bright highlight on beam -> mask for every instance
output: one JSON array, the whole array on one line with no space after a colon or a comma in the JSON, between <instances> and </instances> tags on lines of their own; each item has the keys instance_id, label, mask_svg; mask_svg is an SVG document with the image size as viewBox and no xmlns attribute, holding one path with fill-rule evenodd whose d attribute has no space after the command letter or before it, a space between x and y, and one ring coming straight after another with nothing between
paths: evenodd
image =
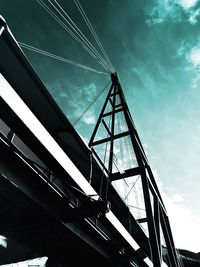
<instances>
[{"instance_id":1,"label":"bright highlight on beam","mask_svg":"<svg viewBox=\"0 0 200 267\"><path fill-rule=\"evenodd\" d=\"M47 257L39 257L41 258L37 258L25 261L14 263L1 265L1 267L25 267L30 266L37 267L35 266L40 267L45 267L45 265L48 259Z\"/></svg>"},{"instance_id":2,"label":"bright highlight on beam","mask_svg":"<svg viewBox=\"0 0 200 267\"><path fill-rule=\"evenodd\" d=\"M0 76L0 95L3 99L30 130L36 137L46 148L57 161L87 195L92 195L94 199L98 199L99 197L98 195L82 174L73 163L53 138L36 117L28 107L22 100L6 80L1 73ZM138 250L139 246L128 232L114 214L110 210L106 215L106 217L110 222L122 236L130 245L134 250Z\"/></svg>"},{"instance_id":3,"label":"bright highlight on beam","mask_svg":"<svg viewBox=\"0 0 200 267\"><path fill-rule=\"evenodd\" d=\"M1 235L0 236L0 246L3 246L5 249L7 246L7 238Z\"/></svg>"},{"instance_id":4,"label":"bright highlight on beam","mask_svg":"<svg viewBox=\"0 0 200 267\"><path fill-rule=\"evenodd\" d=\"M106 212L106 217L118 231L126 240L131 246L135 250L139 249L139 246L135 241L124 227L117 218L110 210L107 214Z\"/></svg>"},{"instance_id":5,"label":"bright highlight on beam","mask_svg":"<svg viewBox=\"0 0 200 267\"><path fill-rule=\"evenodd\" d=\"M147 264L149 267L154 267L152 262L147 256L144 260Z\"/></svg>"},{"instance_id":6,"label":"bright highlight on beam","mask_svg":"<svg viewBox=\"0 0 200 267\"><path fill-rule=\"evenodd\" d=\"M74 180L87 195L97 195L96 191L92 188L77 168L65 153L53 138L36 117L26 105L6 80L1 73L0 75L0 85L1 83L0 91L0 95L4 100L29 129L59 163Z\"/></svg>"},{"instance_id":7,"label":"bright highlight on beam","mask_svg":"<svg viewBox=\"0 0 200 267\"><path fill-rule=\"evenodd\" d=\"M0 29L0 36L4 30L4 29L3 25Z\"/></svg>"}]
</instances>

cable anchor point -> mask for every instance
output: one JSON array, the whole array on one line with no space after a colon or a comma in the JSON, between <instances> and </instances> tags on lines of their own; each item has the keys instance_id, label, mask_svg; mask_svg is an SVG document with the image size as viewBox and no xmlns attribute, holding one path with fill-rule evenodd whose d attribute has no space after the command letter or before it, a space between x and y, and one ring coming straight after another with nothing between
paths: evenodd
<instances>
[{"instance_id":1,"label":"cable anchor point","mask_svg":"<svg viewBox=\"0 0 200 267\"><path fill-rule=\"evenodd\" d=\"M118 77L116 72L112 73L111 74L111 79L112 83L117 84L119 83Z\"/></svg>"}]
</instances>

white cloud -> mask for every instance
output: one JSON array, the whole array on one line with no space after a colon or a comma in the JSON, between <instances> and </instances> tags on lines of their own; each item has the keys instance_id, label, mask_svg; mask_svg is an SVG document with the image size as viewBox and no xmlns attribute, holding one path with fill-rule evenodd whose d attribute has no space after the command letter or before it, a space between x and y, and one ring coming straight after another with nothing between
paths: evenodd
<instances>
[{"instance_id":1,"label":"white cloud","mask_svg":"<svg viewBox=\"0 0 200 267\"><path fill-rule=\"evenodd\" d=\"M200 0L154 0L154 4L150 10L149 11L149 16L150 18L146 20L146 23L150 25L159 24L164 22L168 20L176 22L180 22L184 19L183 14L183 12L187 15L189 23L193 25L197 24L198 18L199 14L200 16L200 10L195 8L197 4Z\"/></svg>"},{"instance_id":2,"label":"white cloud","mask_svg":"<svg viewBox=\"0 0 200 267\"><path fill-rule=\"evenodd\" d=\"M183 41L180 46L177 52L177 57L181 57L185 55L186 51L186 46L184 41Z\"/></svg>"},{"instance_id":3,"label":"white cloud","mask_svg":"<svg viewBox=\"0 0 200 267\"><path fill-rule=\"evenodd\" d=\"M195 68L200 66L200 45L196 45L198 46L193 47L186 56L187 59L189 63L191 63Z\"/></svg>"},{"instance_id":4,"label":"white cloud","mask_svg":"<svg viewBox=\"0 0 200 267\"><path fill-rule=\"evenodd\" d=\"M197 11L192 12L189 18L189 22L193 25L194 25L198 22L197 18L200 14L200 9L195 10Z\"/></svg>"},{"instance_id":5,"label":"white cloud","mask_svg":"<svg viewBox=\"0 0 200 267\"><path fill-rule=\"evenodd\" d=\"M198 88L198 86L200 83L200 71L193 80L193 88Z\"/></svg>"},{"instance_id":6,"label":"white cloud","mask_svg":"<svg viewBox=\"0 0 200 267\"><path fill-rule=\"evenodd\" d=\"M180 249L186 249L195 252L199 252L200 250L199 238L200 234L200 216L195 216L192 212L192 211L185 207L183 206L185 205L183 197L181 194L177 194L171 197L170 197L166 194L162 192L162 194L168 213L172 230L173 236L175 242L175 246Z\"/></svg>"},{"instance_id":7,"label":"white cloud","mask_svg":"<svg viewBox=\"0 0 200 267\"><path fill-rule=\"evenodd\" d=\"M82 88L82 91L84 95L89 102L92 102L96 96L97 94L97 89L95 83L91 83L87 86Z\"/></svg>"},{"instance_id":8,"label":"white cloud","mask_svg":"<svg viewBox=\"0 0 200 267\"><path fill-rule=\"evenodd\" d=\"M87 124L93 124L96 122L96 118L95 113L93 106L90 106L93 102L97 94L97 89L95 84L94 83L90 83L88 86L81 88L76 88L77 92L79 92L76 98L71 100L71 106L72 106L74 111L72 115L70 116L77 117L82 116L81 118L81 121ZM85 113L83 117L82 115L83 113L84 111Z\"/></svg>"},{"instance_id":9,"label":"white cloud","mask_svg":"<svg viewBox=\"0 0 200 267\"><path fill-rule=\"evenodd\" d=\"M193 88L197 88L200 82L200 44L199 44L190 49L190 51L185 55L187 62L188 60L189 66L185 69L190 71L192 71L191 70L195 72L194 75L193 81L192 82L192 86Z\"/></svg>"},{"instance_id":10,"label":"white cloud","mask_svg":"<svg viewBox=\"0 0 200 267\"><path fill-rule=\"evenodd\" d=\"M56 91L57 99L56 99L59 104L60 104L61 108L72 123L76 121L78 118L78 122L82 122L88 124L94 124L96 121L96 116L94 107L92 104L95 99L97 95L97 89L95 83L91 83L84 87L75 87L74 90L76 92L75 96L73 92L68 92L67 96L65 92L64 93L62 88L58 91ZM59 88L59 86L56 87Z\"/></svg>"},{"instance_id":11,"label":"white cloud","mask_svg":"<svg viewBox=\"0 0 200 267\"><path fill-rule=\"evenodd\" d=\"M200 9L195 9L196 6L199 1L200 0L176 0L176 3L183 9L185 13L188 17L188 22L189 20L190 24L195 25L198 21L198 17L200 14Z\"/></svg>"},{"instance_id":12,"label":"white cloud","mask_svg":"<svg viewBox=\"0 0 200 267\"><path fill-rule=\"evenodd\" d=\"M91 112L87 112L85 116L83 116L82 121L86 123L87 124L95 124L96 122L96 118L94 112L90 111Z\"/></svg>"},{"instance_id":13,"label":"white cloud","mask_svg":"<svg viewBox=\"0 0 200 267\"><path fill-rule=\"evenodd\" d=\"M98 92L97 88L95 83L92 83L92 82L85 86L79 86L75 87L71 84L66 81L61 82L57 80L52 84L46 84L47 88L49 88L50 91L54 97L54 98L65 114L69 120L73 123L78 118L81 116L80 121L84 122L87 124L94 124L95 120L95 113L92 105L89 109L90 104L92 104L96 97ZM87 108L86 114L82 117L83 111L84 113ZM71 88L70 90L68 89Z\"/></svg>"},{"instance_id":14,"label":"white cloud","mask_svg":"<svg viewBox=\"0 0 200 267\"><path fill-rule=\"evenodd\" d=\"M199 39L198 44L194 46L191 49L191 44L188 42L183 41L177 51L176 57L184 57L189 64L186 65L184 69L186 70L184 71L190 72L190 75L192 80L191 87L194 88L198 88L200 83L200 36ZM200 13L200 8L199 10L199 15Z\"/></svg>"},{"instance_id":15,"label":"white cloud","mask_svg":"<svg viewBox=\"0 0 200 267\"><path fill-rule=\"evenodd\" d=\"M174 19L179 19L177 13L176 7L174 2L170 0L163 0L165 1L156 0L154 5L149 12L150 19L149 19L145 22L150 25L159 24L164 22L168 17L172 17Z\"/></svg>"},{"instance_id":16,"label":"white cloud","mask_svg":"<svg viewBox=\"0 0 200 267\"><path fill-rule=\"evenodd\" d=\"M173 191L174 193L170 195L165 192L164 186L160 180L156 171L153 171L156 180L162 197L168 213L170 223L174 241L176 248L181 249L186 249L195 252L199 252L200 250L199 235L200 237L200 217L193 214L191 210L185 207L184 196L178 192L175 192L173 187Z\"/></svg>"},{"instance_id":17,"label":"white cloud","mask_svg":"<svg viewBox=\"0 0 200 267\"><path fill-rule=\"evenodd\" d=\"M177 0L176 2L185 9L188 9L193 7L196 6L196 5L199 0Z\"/></svg>"}]
</instances>

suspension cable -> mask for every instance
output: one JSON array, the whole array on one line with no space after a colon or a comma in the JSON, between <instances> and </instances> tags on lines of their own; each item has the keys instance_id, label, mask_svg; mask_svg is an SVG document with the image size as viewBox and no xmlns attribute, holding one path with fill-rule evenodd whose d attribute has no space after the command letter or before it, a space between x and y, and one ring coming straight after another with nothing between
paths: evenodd
<instances>
[{"instance_id":1,"label":"suspension cable","mask_svg":"<svg viewBox=\"0 0 200 267\"><path fill-rule=\"evenodd\" d=\"M75 40L81 44L84 49L86 45L91 52L91 49L92 49L94 56L97 60L98 62L98 58L100 61L101 59L101 58L99 59L99 57L96 53L95 48L91 48L90 46L83 38L83 37L81 38L80 33L78 38L77 35L71 31L67 25L49 8L42 0L35 0L54 18L63 28L63 29L67 31L67 33L71 35ZM103 67L107 70L109 70L107 66L106 65L102 63ZM87 50L86 50L87 52L89 51Z\"/></svg>"},{"instance_id":2,"label":"suspension cable","mask_svg":"<svg viewBox=\"0 0 200 267\"><path fill-rule=\"evenodd\" d=\"M99 39L99 38L91 24L88 18L79 1L78 0L74 0L75 3L78 9L87 25L91 32L99 47L108 63L111 68L112 72L116 71L115 70L112 63L105 50L102 44Z\"/></svg>"},{"instance_id":3,"label":"suspension cable","mask_svg":"<svg viewBox=\"0 0 200 267\"><path fill-rule=\"evenodd\" d=\"M57 15L41 0L36 0L53 18L63 27L63 29L67 31L77 42L81 43L81 44L83 47L84 49L84 45L83 42L68 28L70 27L67 27L65 23L60 20L62 19L59 19ZM105 66L103 67L106 69L108 69ZM95 54L94 57L96 58Z\"/></svg>"},{"instance_id":4,"label":"suspension cable","mask_svg":"<svg viewBox=\"0 0 200 267\"><path fill-rule=\"evenodd\" d=\"M76 126L77 123L84 117L87 112L96 101L102 94L111 82L110 80L109 82L100 92L93 100L89 105L83 112L75 121L75 122L71 125Z\"/></svg>"},{"instance_id":5,"label":"suspension cable","mask_svg":"<svg viewBox=\"0 0 200 267\"><path fill-rule=\"evenodd\" d=\"M18 42L18 43L21 47L35 52L38 53L42 54L51 58L53 58L66 63L82 68L86 70L87 70L100 74L104 75L109 76L109 74L104 72L102 72L90 67L73 61L56 55L45 51L34 47L21 42Z\"/></svg>"},{"instance_id":6,"label":"suspension cable","mask_svg":"<svg viewBox=\"0 0 200 267\"><path fill-rule=\"evenodd\" d=\"M72 33L68 27L66 27L66 26L55 14L44 2L41 1L43 0L35 0L52 16L67 32L77 41L80 42L78 38L73 34L73 31Z\"/></svg>"},{"instance_id":7,"label":"suspension cable","mask_svg":"<svg viewBox=\"0 0 200 267\"><path fill-rule=\"evenodd\" d=\"M58 7L58 8L49 0L48 1L59 14L68 24L73 30L87 45L94 53L94 50L96 54L105 66L112 72L112 69L110 65L106 61L99 53L91 43L86 37L80 29L74 22L67 13L56 0L53 0L56 4ZM63 13L63 14L57 9L59 8ZM64 17L63 15L64 13Z\"/></svg>"},{"instance_id":8,"label":"suspension cable","mask_svg":"<svg viewBox=\"0 0 200 267\"><path fill-rule=\"evenodd\" d=\"M125 201L127 199L132 190L136 184L138 180L140 177L139 175L136 180L131 187L125 198Z\"/></svg>"}]
</instances>

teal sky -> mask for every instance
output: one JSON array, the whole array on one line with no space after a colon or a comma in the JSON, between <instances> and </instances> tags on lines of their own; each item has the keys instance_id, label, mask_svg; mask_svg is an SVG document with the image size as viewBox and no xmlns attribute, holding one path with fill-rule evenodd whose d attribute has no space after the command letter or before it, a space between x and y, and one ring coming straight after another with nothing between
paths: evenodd
<instances>
[{"instance_id":1,"label":"teal sky","mask_svg":"<svg viewBox=\"0 0 200 267\"><path fill-rule=\"evenodd\" d=\"M137 129L161 189L170 217L175 240L178 247L200 252L200 211L199 207L200 189L199 185L200 175L200 0L86 0L81 2L88 16L119 75L124 92ZM103 71L100 65L75 41L71 38L35 0L0 0L0 13L6 20L16 40ZM73 123L109 81L109 77L83 70L30 51L24 50L28 58L38 74L69 120ZM80 134L87 140L92 132L95 122L105 98L105 93L98 100L76 127ZM93 41L92 36L85 25L72 0L60 0L59 2L89 39ZM187 228L187 234L183 233Z\"/></svg>"}]
</instances>

